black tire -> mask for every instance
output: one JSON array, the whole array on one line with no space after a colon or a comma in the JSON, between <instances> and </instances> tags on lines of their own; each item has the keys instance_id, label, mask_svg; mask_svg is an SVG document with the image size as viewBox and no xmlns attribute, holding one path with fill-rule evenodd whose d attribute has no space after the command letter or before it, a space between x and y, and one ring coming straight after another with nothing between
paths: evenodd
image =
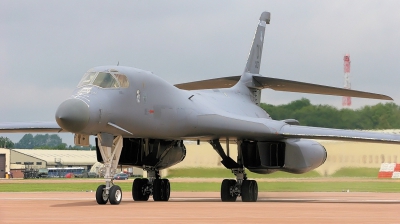
<instances>
[{"instance_id":1,"label":"black tire","mask_svg":"<svg viewBox=\"0 0 400 224\"><path fill-rule=\"evenodd\" d=\"M111 187L109 191L109 198L110 204L117 205L122 201L122 192L121 188L117 185L115 185Z\"/></svg>"},{"instance_id":2,"label":"black tire","mask_svg":"<svg viewBox=\"0 0 400 224\"><path fill-rule=\"evenodd\" d=\"M258 198L258 185L256 181L254 180L252 180L253 184L253 202L256 202Z\"/></svg>"},{"instance_id":3,"label":"black tire","mask_svg":"<svg viewBox=\"0 0 400 224\"><path fill-rule=\"evenodd\" d=\"M230 196L230 186L229 181L228 179L224 179L221 184L220 197L221 195L221 201L224 202L228 201Z\"/></svg>"},{"instance_id":4,"label":"black tire","mask_svg":"<svg viewBox=\"0 0 400 224\"><path fill-rule=\"evenodd\" d=\"M257 201L258 195L258 186L256 181L252 180L244 180L242 184L241 191L242 201L245 202L253 202Z\"/></svg>"},{"instance_id":5,"label":"black tire","mask_svg":"<svg viewBox=\"0 0 400 224\"><path fill-rule=\"evenodd\" d=\"M141 191L142 187L141 184L142 182L140 178L136 178L136 180L135 178L132 184L132 197L134 201L141 201Z\"/></svg>"},{"instance_id":6,"label":"black tire","mask_svg":"<svg viewBox=\"0 0 400 224\"><path fill-rule=\"evenodd\" d=\"M147 185L148 185L149 181L147 178L143 178L141 179L142 181L142 190L143 188L142 193L142 201L148 201L150 194L149 194L145 192L143 192Z\"/></svg>"},{"instance_id":7,"label":"black tire","mask_svg":"<svg viewBox=\"0 0 400 224\"><path fill-rule=\"evenodd\" d=\"M162 201L168 201L170 197L170 183L168 179L162 179L162 180L164 183L164 190L163 188L164 193L163 191L164 198L162 198Z\"/></svg>"},{"instance_id":8,"label":"black tire","mask_svg":"<svg viewBox=\"0 0 400 224\"><path fill-rule=\"evenodd\" d=\"M153 197L154 201L168 201L170 196L170 183L168 179L155 179L153 183Z\"/></svg>"},{"instance_id":9,"label":"black tire","mask_svg":"<svg viewBox=\"0 0 400 224\"><path fill-rule=\"evenodd\" d=\"M231 194L231 189L236 183L236 181L234 180L225 179L222 181L221 188L221 200L224 202L232 202L236 201L237 196L233 194Z\"/></svg>"},{"instance_id":10,"label":"black tire","mask_svg":"<svg viewBox=\"0 0 400 224\"><path fill-rule=\"evenodd\" d=\"M155 179L153 183L153 200L156 201L162 201L162 200L164 197L164 192L163 190L165 182L160 179Z\"/></svg>"},{"instance_id":11,"label":"black tire","mask_svg":"<svg viewBox=\"0 0 400 224\"><path fill-rule=\"evenodd\" d=\"M96 191L96 200L98 204L105 204L107 203L109 199L108 195L106 195L105 191L106 185L102 185L98 186L98 187Z\"/></svg>"},{"instance_id":12,"label":"black tire","mask_svg":"<svg viewBox=\"0 0 400 224\"><path fill-rule=\"evenodd\" d=\"M146 186L148 182L148 179L142 178L144 179L138 178L137 178L133 181L132 190L132 194L133 200L138 201L147 201L149 197L149 195L144 193L143 191Z\"/></svg>"},{"instance_id":13,"label":"black tire","mask_svg":"<svg viewBox=\"0 0 400 224\"><path fill-rule=\"evenodd\" d=\"M250 202L252 197L252 193L250 183L251 182L247 180L243 180L241 188L241 193L242 201L245 202Z\"/></svg>"},{"instance_id":14,"label":"black tire","mask_svg":"<svg viewBox=\"0 0 400 224\"><path fill-rule=\"evenodd\" d=\"M236 180L232 179L228 180L230 181L230 185L233 189L234 188L237 182ZM233 195L231 195L231 201L234 202L236 201L237 197L237 195L235 194Z\"/></svg>"}]
</instances>

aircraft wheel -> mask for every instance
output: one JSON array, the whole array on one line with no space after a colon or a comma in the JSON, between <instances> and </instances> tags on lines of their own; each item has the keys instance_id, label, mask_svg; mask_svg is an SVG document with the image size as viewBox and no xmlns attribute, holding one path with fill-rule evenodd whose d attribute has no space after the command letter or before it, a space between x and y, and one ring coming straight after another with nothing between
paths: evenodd
<instances>
[{"instance_id":1,"label":"aircraft wheel","mask_svg":"<svg viewBox=\"0 0 400 224\"><path fill-rule=\"evenodd\" d=\"M108 202L109 198L105 191L106 185L102 185L98 186L98 187L96 191L96 200L98 204L106 204Z\"/></svg>"},{"instance_id":2,"label":"aircraft wheel","mask_svg":"<svg viewBox=\"0 0 400 224\"><path fill-rule=\"evenodd\" d=\"M141 184L141 180L140 178L136 178L136 180L135 178L132 184L132 197L134 201L140 201L141 197L141 188L142 188Z\"/></svg>"},{"instance_id":3,"label":"aircraft wheel","mask_svg":"<svg viewBox=\"0 0 400 224\"><path fill-rule=\"evenodd\" d=\"M120 203L122 199L122 192L121 188L117 185L115 185L111 187L109 191L109 200L111 204L116 205L120 204Z\"/></svg>"},{"instance_id":4,"label":"aircraft wheel","mask_svg":"<svg viewBox=\"0 0 400 224\"><path fill-rule=\"evenodd\" d=\"M256 181L252 180L244 180L242 184L241 191L242 201L245 202L256 202L258 197L258 186Z\"/></svg>"},{"instance_id":5,"label":"aircraft wheel","mask_svg":"<svg viewBox=\"0 0 400 224\"><path fill-rule=\"evenodd\" d=\"M142 190L143 188L142 193L142 201L148 201L150 194L149 194L145 192L144 191L145 188L147 187L149 180L145 178L143 178L142 181Z\"/></svg>"},{"instance_id":6,"label":"aircraft wheel","mask_svg":"<svg viewBox=\"0 0 400 224\"><path fill-rule=\"evenodd\" d=\"M133 181L132 190L132 194L133 200L138 201L147 201L149 197L149 195L144 192L144 188L145 188L148 182L148 179L142 178L144 179L138 178L137 178Z\"/></svg>"},{"instance_id":7,"label":"aircraft wheel","mask_svg":"<svg viewBox=\"0 0 400 224\"><path fill-rule=\"evenodd\" d=\"M236 182L235 180L224 179L222 182L221 187L221 200L224 202L232 202L236 201L237 195L231 193L231 189L235 186Z\"/></svg>"},{"instance_id":8,"label":"aircraft wheel","mask_svg":"<svg viewBox=\"0 0 400 224\"><path fill-rule=\"evenodd\" d=\"M160 179L156 179L155 181L154 179L153 186L153 200L156 201L162 201L163 196L164 198L163 192L164 194L163 190L164 186L165 183Z\"/></svg>"},{"instance_id":9,"label":"aircraft wheel","mask_svg":"<svg viewBox=\"0 0 400 224\"><path fill-rule=\"evenodd\" d=\"M162 180L164 183L164 187L163 192L164 190L164 196L163 201L168 201L170 197L170 183L168 179L162 179Z\"/></svg>"},{"instance_id":10,"label":"aircraft wheel","mask_svg":"<svg viewBox=\"0 0 400 224\"><path fill-rule=\"evenodd\" d=\"M258 185L256 181L255 180L251 180L253 183L253 202L256 202L258 198Z\"/></svg>"},{"instance_id":11,"label":"aircraft wheel","mask_svg":"<svg viewBox=\"0 0 400 224\"><path fill-rule=\"evenodd\" d=\"M155 179L153 183L153 197L154 201L168 201L170 196L170 184L168 179Z\"/></svg>"}]
</instances>

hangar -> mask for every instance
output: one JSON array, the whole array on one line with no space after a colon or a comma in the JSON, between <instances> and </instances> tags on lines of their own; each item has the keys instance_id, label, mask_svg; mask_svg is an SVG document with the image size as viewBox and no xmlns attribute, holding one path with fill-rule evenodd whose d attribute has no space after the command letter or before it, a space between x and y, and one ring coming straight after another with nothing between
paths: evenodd
<instances>
[{"instance_id":1,"label":"hangar","mask_svg":"<svg viewBox=\"0 0 400 224\"><path fill-rule=\"evenodd\" d=\"M96 151L70 150L49 150L15 149L10 149L0 148L0 178L4 178L7 172L12 172L14 178L24 178L24 171L31 169L35 169L55 167L83 167L87 170L90 170L93 165L97 162L96 155Z\"/></svg>"}]
</instances>

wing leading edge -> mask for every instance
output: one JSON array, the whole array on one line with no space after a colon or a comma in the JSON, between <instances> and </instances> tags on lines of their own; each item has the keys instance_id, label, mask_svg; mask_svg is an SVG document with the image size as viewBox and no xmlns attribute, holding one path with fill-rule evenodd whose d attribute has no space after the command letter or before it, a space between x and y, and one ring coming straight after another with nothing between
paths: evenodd
<instances>
[{"instance_id":1,"label":"wing leading edge","mask_svg":"<svg viewBox=\"0 0 400 224\"><path fill-rule=\"evenodd\" d=\"M0 133L53 133L66 132L55 122L12 122L8 123L0 123Z\"/></svg>"},{"instance_id":2,"label":"wing leading edge","mask_svg":"<svg viewBox=\"0 0 400 224\"><path fill-rule=\"evenodd\" d=\"M283 138L305 138L309 139L332 140L348 141L363 142L386 143L393 144L400 144L400 135L361 131L345 130L325 128L312 127L302 126L288 125L284 125L279 132Z\"/></svg>"}]
</instances>

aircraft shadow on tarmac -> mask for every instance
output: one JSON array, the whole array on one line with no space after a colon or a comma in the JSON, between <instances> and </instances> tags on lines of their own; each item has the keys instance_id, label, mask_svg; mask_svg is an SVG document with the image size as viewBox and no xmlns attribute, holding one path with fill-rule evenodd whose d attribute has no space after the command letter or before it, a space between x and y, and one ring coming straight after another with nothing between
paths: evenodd
<instances>
[{"instance_id":1,"label":"aircraft shadow on tarmac","mask_svg":"<svg viewBox=\"0 0 400 224\"><path fill-rule=\"evenodd\" d=\"M277 199L279 200L273 199L267 199L263 200L256 201L258 202L279 203L311 203L332 204L400 204L400 200L327 200L321 199L323 200L315 199L287 199L283 200Z\"/></svg>"},{"instance_id":2,"label":"aircraft shadow on tarmac","mask_svg":"<svg viewBox=\"0 0 400 224\"><path fill-rule=\"evenodd\" d=\"M50 206L51 207L83 207L98 206L98 205L95 200L91 201L85 201L73 202L58 204Z\"/></svg>"},{"instance_id":3,"label":"aircraft shadow on tarmac","mask_svg":"<svg viewBox=\"0 0 400 224\"><path fill-rule=\"evenodd\" d=\"M340 199L303 199L293 198L277 199L259 198L256 203L302 203L306 204L310 203L333 204L400 204L400 200L390 200L384 199L386 200L380 199L369 200L351 199L346 200ZM194 198L196 199L190 198L181 198L177 199L171 198L169 202L155 202L150 200L145 202L141 201L123 201L122 205L123 204L137 204L160 203L208 203L212 202L219 203L226 205L236 203L253 204L251 203L241 202L240 198L235 202L223 202L218 198ZM91 201L84 201L65 203L53 205L50 207L85 207L98 206L95 200Z\"/></svg>"}]
</instances>

